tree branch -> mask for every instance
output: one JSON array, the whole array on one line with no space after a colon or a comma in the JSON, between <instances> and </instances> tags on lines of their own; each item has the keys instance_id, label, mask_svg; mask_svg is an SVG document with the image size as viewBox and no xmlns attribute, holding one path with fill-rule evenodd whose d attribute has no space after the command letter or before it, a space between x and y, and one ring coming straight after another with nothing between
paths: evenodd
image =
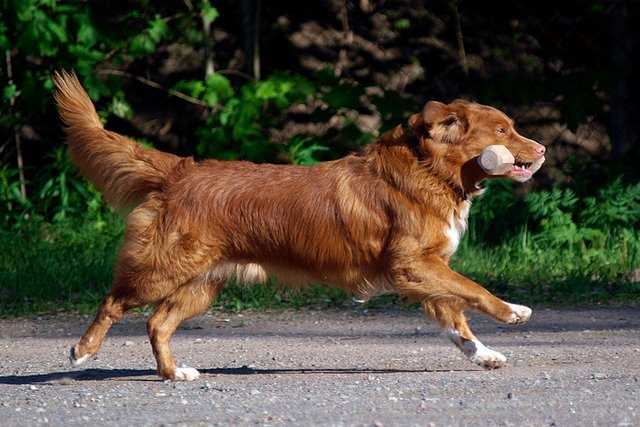
<instances>
[{"instance_id":1,"label":"tree branch","mask_svg":"<svg viewBox=\"0 0 640 427\"><path fill-rule=\"evenodd\" d=\"M206 103L198 99L185 94L176 90L167 88L158 83L140 76L135 75L124 71L112 69L106 69L102 70L98 70L98 74L111 75L130 78L150 87L163 91L169 95L179 98L187 102L206 108L211 108Z\"/></svg>"},{"instance_id":2,"label":"tree branch","mask_svg":"<svg viewBox=\"0 0 640 427\"><path fill-rule=\"evenodd\" d=\"M461 28L461 21L458 6L458 0L451 0L451 7L453 12L456 32L456 36L458 48L459 61L466 76L469 72L468 66L464 44L464 40L463 35Z\"/></svg>"}]
</instances>

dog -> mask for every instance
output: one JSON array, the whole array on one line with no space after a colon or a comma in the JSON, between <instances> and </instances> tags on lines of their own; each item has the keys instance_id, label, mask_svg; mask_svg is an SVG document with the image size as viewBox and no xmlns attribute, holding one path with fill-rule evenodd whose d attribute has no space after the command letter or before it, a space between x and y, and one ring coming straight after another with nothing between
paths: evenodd
<instances>
[{"instance_id":1,"label":"dog","mask_svg":"<svg viewBox=\"0 0 640 427\"><path fill-rule=\"evenodd\" d=\"M519 134L509 116L494 108L458 99L448 104L430 100L423 109L358 152L312 166L258 164L242 161L193 160L141 146L130 139L104 128L93 105L74 73L55 73L55 99L64 128L70 156L80 173L98 188L112 207L127 212L125 237L115 264L112 288L99 307L96 318L70 353L72 364L79 365L97 353L110 327L132 308L153 304L155 310L148 320L147 329L160 377L171 380L194 380L200 375L195 368L177 367L168 342L181 322L207 310L228 280L251 284L263 282L270 276L291 287L315 282L341 288L364 300L383 293L393 293L420 303L428 317L438 321L450 339L470 360L489 370L506 365L504 355L483 345L470 329L463 311L473 308L507 324L520 324L530 320L531 308L502 301L477 283L453 271L448 265L465 231L472 199L482 192L481 182L489 177L476 162L483 148L497 143L508 147L517 162L503 177L525 182L544 161L545 147Z\"/></svg>"}]
</instances>

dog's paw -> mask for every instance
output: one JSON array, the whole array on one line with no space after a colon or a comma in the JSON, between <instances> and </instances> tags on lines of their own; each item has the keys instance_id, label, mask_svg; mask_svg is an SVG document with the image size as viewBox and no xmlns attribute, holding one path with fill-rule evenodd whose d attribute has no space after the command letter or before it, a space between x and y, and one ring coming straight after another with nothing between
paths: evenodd
<instances>
[{"instance_id":1,"label":"dog's paw","mask_svg":"<svg viewBox=\"0 0 640 427\"><path fill-rule=\"evenodd\" d=\"M183 365L182 367L176 368L175 372L174 381L191 381L195 380L200 377L200 373L194 368L188 367Z\"/></svg>"},{"instance_id":2,"label":"dog's paw","mask_svg":"<svg viewBox=\"0 0 640 427\"><path fill-rule=\"evenodd\" d=\"M459 332L453 329L447 331L447 334L453 343L473 362L486 369L497 369L503 367L506 363L507 359L504 355L487 347L478 340L476 339L466 339L462 338Z\"/></svg>"},{"instance_id":3,"label":"dog's paw","mask_svg":"<svg viewBox=\"0 0 640 427\"><path fill-rule=\"evenodd\" d=\"M489 370L493 369L497 369L502 367L506 365L507 358L504 355L485 346L480 343L476 347L475 353L470 357L471 361L484 368Z\"/></svg>"},{"instance_id":4,"label":"dog's paw","mask_svg":"<svg viewBox=\"0 0 640 427\"><path fill-rule=\"evenodd\" d=\"M528 307L522 305L507 303L510 308L513 311L506 321L507 324L517 325L526 323L530 318L532 314L532 310Z\"/></svg>"},{"instance_id":5,"label":"dog's paw","mask_svg":"<svg viewBox=\"0 0 640 427\"><path fill-rule=\"evenodd\" d=\"M77 355L77 350L75 346L70 348L69 359L72 366L76 367L82 364L87 361L90 357L92 355L88 354L78 358Z\"/></svg>"}]
</instances>

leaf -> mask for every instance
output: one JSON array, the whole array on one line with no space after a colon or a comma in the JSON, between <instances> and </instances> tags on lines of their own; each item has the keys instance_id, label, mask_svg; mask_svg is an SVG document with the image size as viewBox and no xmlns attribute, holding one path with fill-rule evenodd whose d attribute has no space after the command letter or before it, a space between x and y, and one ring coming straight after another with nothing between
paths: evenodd
<instances>
[{"instance_id":1,"label":"leaf","mask_svg":"<svg viewBox=\"0 0 640 427\"><path fill-rule=\"evenodd\" d=\"M3 22L0 22L0 50L5 50L9 48L9 42L8 38L6 34L7 32L7 28Z\"/></svg>"},{"instance_id":2,"label":"leaf","mask_svg":"<svg viewBox=\"0 0 640 427\"><path fill-rule=\"evenodd\" d=\"M148 35L153 42L157 43L163 39L168 33L168 27L165 20L158 16L156 16L151 22L147 32Z\"/></svg>"},{"instance_id":3,"label":"leaf","mask_svg":"<svg viewBox=\"0 0 640 427\"><path fill-rule=\"evenodd\" d=\"M208 0L204 0L202 4L201 14L204 26L208 26L212 23L219 17L219 13L217 9L210 4Z\"/></svg>"},{"instance_id":4,"label":"leaf","mask_svg":"<svg viewBox=\"0 0 640 427\"><path fill-rule=\"evenodd\" d=\"M405 30L410 28L411 24L409 20L405 18L401 19L399 19L394 22L394 27L399 30Z\"/></svg>"},{"instance_id":5,"label":"leaf","mask_svg":"<svg viewBox=\"0 0 640 427\"><path fill-rule=\"evenodd\" d=\"M110 109L113 114L118 117L126 119L130 119L133 115L133 111L130 105L126 100L123 92L118 92L112 99Z\"/></svg>"},{"instance_id":6,"label":"leaf","mask_svg":"<svg viewBox=\"0 0 640 427\"><path fill-rule=\"evenodd\" d=\"M220 98L225 99L230 98L234 93L230 82L223 74L215 73L207 77L206 84L207 88L213 90L217 93Z\"/></svg>"},{"instance_id":7,"label":"leaf","mask_svg":"<svg viewBox=\"0 0 640 427\"><path fill-rule=\"evenodd\" d=\"M289 156L292 162L292 163L300 165L311 165L317 163L318 161L314 156L315 153L329 151L329 147L324 146L317 143L313 143L307 146L307 144L313 139L307 138L303 138L296 136L291 141L289 145Z\"/></svg>"},{"instance_id":8,"label":"leaf","mask_svg":"<svg viewBox=\"0 0 640 427\"><path fill-rule=\"evenodd\" d=\"M234 98L229 101L225 106L221 112L219 118L220 122L223 126L227 126L231 124L232 119L235 115L240 103L239 98Z\"/></svg>"},{"instance_id":9,"label":"leaf","mask_svg":"<svg viewBox=\"0 0 640 427\"><path fill-rule=\"evenodd\" d=\"M218 94L214 91L211 91L211 90L206 92L202 98L203 101L210 107L212 107L218 104L219 98Z\"/></svg>"},{"instance_id":10,"label":"leaf","mask_svg":"<svg viewBox=\"0 0 640 427\"><path fill-rule=\"evenodd\" d=\"M136 36L131 40L129 47L129 52L134 55L139 56L151 53L155 50L155 45L148 35L143 33Z\"/></svg>"},{"instance_id":11,"label":"leaf","mask_svg":"<svg viewBox=\"0 0 640 427\"><path fill-rule=\"evenodd\" d=\"M156 16L149 24L148 28L140 34L136 35L131 41L129 45L129 52L134 55L141 56L152 53L155 51L157 43L167 36L169 32L168 27L165 20L158 16Z\"/></svg>"},{"instance_id":12,"label":"leaf","mask_svg":"<svg viewBox=\"0 0 640 427\"><path fill-rule=\"evenodd\" d=\"M19 0L14 2L13 2L18 20L24 22L32 20L34 12L37 10L36 1L34 0Z\"/></svg>"},{"instance_id":13,"label":"leaf","mask_svg":"<svg viewBox=\"0 0 640 427\"><path fill-rule=\"evenodd\" d=\"M364 94L364 90L358 86L340 85L331 88L324 96L323 100L333 108L338 109L342 108L357 109L360 105L360 97Z\"/></svg>"},{"instance_id":14,"label":"leaf","mask_svg":"<svg viewBox=\"0 0 640 427\"><path fill-rule=\"evenodd\" d=\"M58 42L63 43L67 41L67 37L65 27L52 19L48 19L44 22L48 23L46 25L48 31L56 37Z\"/></svg>"},{"instance_id":15,"label":"leaf","mask_svg":"<svg viewBox=\"0 0 640 427\"><path fill-rule=\"evenodd\" d=\"M192 97L200 99L200 96L205 92L206 88L203 82L198 80L192 80L190 81L181 81L176 84L173 89L179 92L185 93Z\"/></svg>"},{"instance_id":16,"label":"leaf","mask_svg":"<svg viewBox=\"0 0 640 427\"><path fill-rule=\"evenodd\" d=\"M3 90L3 98L8 101L15 97L17 92L17 88L15 84L11 84L6 86L5 86Z\"/></svg>"},{"instance_id":17,"label":"leaf","mask_svg":"<svg viewBox=\"0 0 640 427\"><path fill-rule=\"evenodd\" d=\"M87 48L92 46L96 43L97 39L97 33L94 27L88 21L82 22L78 30L76 40L82 45Z\"/></svg>"},{"instance_id":18,"label":"leaf","mask_svg":"<svg viewBox=\"0 0 640 427\"><path fill-rule=\"evenodd\" d=\"M72 54L76 61L74 68L80 75L87 76L92 75L96 64L104 58L104 54L101 52L80 44L76 45L72 45L68 47L70 53Z\"/></svg>"},{"instance_id":19,"label":"leaf","mask_svg":"<svg viewBox=\"0 0 640 427\"><path fill-rule=\"evenodd\" d=\"M277 93L276 88L276 83L270 79L266 81L260 82L256 85L255 95L258 99L265 100L270 100L276 97Z\"/></svg>"}]
</instances>

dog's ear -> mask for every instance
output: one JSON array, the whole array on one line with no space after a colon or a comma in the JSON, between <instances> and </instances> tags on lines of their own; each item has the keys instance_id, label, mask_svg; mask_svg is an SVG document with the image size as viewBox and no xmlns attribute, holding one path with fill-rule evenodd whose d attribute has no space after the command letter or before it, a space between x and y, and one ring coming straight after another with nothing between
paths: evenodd
<instances>
[{"instance_id":1,"label":"dog's ear","mask_svg":"<svg viewBox=\"0 0 640 427\"><path fill-rule=\"evenodd\" d=\"M455 108L437 101L429 101L425 106L422 113L422 120L423 126L431 139L435 142L447 144L453 144L459 142L467 130L468 124L464 108L458 108L462 105L456 105Z\"/></svg>"},{"instance_id":2,"label":"dog's ear","mask_svg":"<svg viewBox=\"0 0 640 427\"><path fill-rule=\"evenodd\" d=\"M427 130L421 113L415 113L409 117L408 122L409 128L413 130L414 134L418 136L423 136L426 134Z\"/></svg>"}]
</instances>

